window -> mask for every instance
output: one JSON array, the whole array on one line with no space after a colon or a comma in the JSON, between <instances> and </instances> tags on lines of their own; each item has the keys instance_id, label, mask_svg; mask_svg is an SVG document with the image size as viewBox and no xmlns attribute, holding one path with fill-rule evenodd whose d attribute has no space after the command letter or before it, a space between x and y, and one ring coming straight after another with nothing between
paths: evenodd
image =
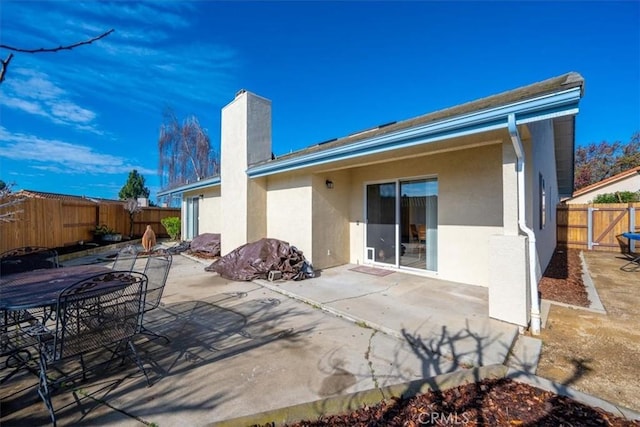
<instances>
[{"instance_id":1,"label":"window","mask_svg":"<svg viewBox=\"0 0 640 427\"><path fill-rule=\"evenodd\" d=\"M540 172L539 177L539 194L540 198L539 202L540 210L540 222L539 226L541 230L545 228L547 219L546 206L547 205L546 194L545 181L543 176Z\"/></svg>"}]
</instances>

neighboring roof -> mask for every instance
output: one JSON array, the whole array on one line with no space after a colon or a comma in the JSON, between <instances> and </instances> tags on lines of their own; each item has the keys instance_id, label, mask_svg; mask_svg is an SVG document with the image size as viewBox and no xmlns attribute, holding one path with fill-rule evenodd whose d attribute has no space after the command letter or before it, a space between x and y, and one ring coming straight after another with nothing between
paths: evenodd
<instances>
[{"instance_id":1,"label":"neighboring roof","mask_svg":"<svg viewBox=\"0 0 640 427\"><path fill-rule=\"evenodd\" d=\"M44 192L29 190L21 190L15 193L21 197L36 198L40 198L60 200L69 201L86 202L97 203L115 203L122 204L124 201L119 200L96 198L91 198L84 196L79 196L62 194L56 193Z\"/></svg>"},{"instance_id":2,"label":"neighboring roof","mask_svg":"<svg viewBox=\"0 0 640 427\"><path fill-rule=\"evenodd\" d=\"M596 183L589 185L578 190L573 193L572 197L577 197L584 194L600 189L607 186L611 184L636 175L640 175L640 166L635 167L615 175L604 179Z\"/></svg>"}]
</instances>

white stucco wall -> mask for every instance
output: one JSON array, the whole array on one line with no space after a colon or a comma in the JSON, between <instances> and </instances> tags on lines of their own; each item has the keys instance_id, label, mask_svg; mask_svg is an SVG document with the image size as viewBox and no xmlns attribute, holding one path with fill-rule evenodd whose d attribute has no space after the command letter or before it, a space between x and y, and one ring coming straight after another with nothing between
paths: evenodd
<instances>
[{"instance_id":1,"label":"white stucco wall","mask_svg":"<svg viewBox=\"0 0 640 427\"><path fill-rule=\"evenodd\" d=\"M350 246L350 263L364 263L364 195L366 183L386 179L392 180L419 177L437 177L439 189L438 206L438 276L446 280L484 286L489 286L489 237L502 232L503 201L502 196L502 144L494 144L486 146L421 157L415 157L393 162L362 167L352 170L349 226Z\"/></svg>"},{"instance_id":2,"label":"white stucco wall","mask_svg":"<svg viewBox=\"0 0 640 427\"><path fill-rule=\"evenodd\" d=\"M221 251L223 255L248 242L261 237L266 233L266 180L250 181L246 173L249 164L270 158L271 152L271 102L248 92L238 93L234 100L222 109L221 126L221 193L222 201L221 224L222 228Z\"/></svg>"},{"instance_id":3,"label":"white stucco wall","mask_svg":"<svg viewBox=\"0 0 640 427\"><path fill-rule=\"evenodd\" d=\"M535 231L538 262L536 269L536 274L539 281L552 256L556 246L556 207L559 201L557 180L553 124L552 119L528 124L529 131L531 136L530 140L526 142L526 147L529 158L527 166L529 167L527 192L530 202L527 211L527 219L529 226ZM546 219L544 226L541 225L542 208L541 203L541 188L540 175L544 180L546 204L544 208Z\"/></svg>"},{"instance_id":4,"label":"white stucco wall","mask_svg":"<svg viewBox=\"0 0 640 427\"><path fill-rule=\"evenodd\" d=\"M500 190L503 195L503 232L490 237L489 262L489 315L494 318L523 326L527 326L529 315L529 302L527 240L520 230L518 223L518 179L517 156L511 140L505 140L501 146L502 156L502 186Z\"/></svg>"},{"instance_id":5,"label":"white stucco wall","mask_svg":"<svg viewBox=\"0 0 640 427\"><path fill-rule=\"evenodd\" d=\"M575 197L566 201L569 204L584 204L591 203L596 196L603 194L628 191L631 192L635 192L640 191L640 174L636 173L636 174L626 177L602 187Z\"/></svg>"},{"instance_id":6,"label":"white stucco wall","mask_svg":"<svg viewBox=\"0 0 640 427\"><path fill-rule=\"evenodd\" d=\"M322 174L313 175L312 222L313 262L315 268L326 268L344 264L349 262L349 250L350 246L349 229L349 202L351 194L350 171L338 171ZM326 182L329 179L333 184L333 188L327 188Z\"/></svg>"},{"instance_id":7,"label":"white stucco wall","mask_svg":"<svg viewBox=\"0 0 640 427\"><path fill-rule=\"evenodd\" d=\"M522 235L495 235L490 237L489 276L490 280L489 293L489 315L494 318L525 327L529 321L529 308L527 262L527 246L526 237Z\"/></svg>"},{"instance_id":8,"label":"white stucco wall","mask_svg":"<svg viewBox=\"0 0 640 427\"><path fill-rule=\"evenodd\" d=\"M252 242L267 237L267 210L266 205L267 201L266 178L259 178L248 181L247 222L247 231L246 242Z\"/></svg>"},{"instance_id":9,"label":"white stucco wall","mask_svg":"<svg viewBox=\"0 0 640 427\"><path fill-rule=\"evenodd\" d=\"M288 174L284 175L270 176L267 181L266 206L267 221L266 228L267 237L283 240L303 251L305 257L313 262L312 225L312 175Z\"/></svg>"},{"instance_id":10,"label":"white stucco wall","mask_svg":"<svg viewBox=\"0 0 640 427\"><path fill-rule=\"evenodd\" d=\"M184 197L186 198L203 196L199 201L199 222L198 227L199 233L221 233L222 227L221 215L222 209L222 204L220 194L220 185L213 187L209 187L190 192L185 192ZM184 214L182 218L186 218Z\"/></svg>"}]
</instances>

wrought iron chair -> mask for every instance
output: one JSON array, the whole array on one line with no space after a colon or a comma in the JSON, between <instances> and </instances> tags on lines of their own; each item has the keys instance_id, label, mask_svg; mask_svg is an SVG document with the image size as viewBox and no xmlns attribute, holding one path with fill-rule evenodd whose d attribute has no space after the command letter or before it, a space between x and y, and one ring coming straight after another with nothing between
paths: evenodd
<instances>
[{"instance_id":1,"label":"wrought iron chair","mask_svg":"<svg viewBox=\"0 0 640 427\"><path fill-rule=\"evenodd\" d=\"M163 294L169 272L172 262L172 255L165 251L162 251L156 254L149 255L145 264L144 273L148 279L147 291L143 313L146 313L158 307ZM169 338L163 335L158 334L145 327L143 323L144 317L142 315L139 327L139 332L147 335L154 336L158 338L162 338L168 343L170 342Z\"/></svg>"},{"instance_id":2,"label":"wrought iron chair","mask_svg":"<svg viewBox=\"0 0 640 427\"><path fill-rule=\"evenodd\" d=\"M36 339L28 335L23 328L28 328L36 320L27 310L13 311L0 310L0 356L4 360L0 366L0 370L3 374L0 380L0 384L4 383L21 370L26 367L33 357L32 350L37 343Z\"/></svg>"},{"instance_id":3,"label":"wrought iron chair","mask_svg":"<svg viewBox=\"0 0 640 427\"><path fill-rule=\"evenodd\" d=\"M127 355L132 356L138 367L144 374L149 385L149 379L132 341L138 330L143 309L147 280L144 274L136 272L115 272L100 274L74 284L60 293L54 313L49 323L32 329L30 333L38 339L39 364L39 381L38 392L49 412L54 427L56 423L55 411L51 399L54 392L80 378L85 379L87 370L107 365L116 357L122 355L124 361ZM76 365L70 363L70 359L79 359L81 368L79 373ZM53 377L47 373L54 368L63 375ZM112 354L108 360L99 360L106 354ZM100 351L108 348L112 353Z\"/></svg>"},{"instance_id":4,"label":"wrought iron chair","mask_svg":"<svg viewBox=\"0 0 640 427\"><path fill-rule=\"evenodd\" d=\"M47 268L60 268L57 250L51 248L36 246L27 246L9 250L0 254L0 277L23 272Z\"/></svg>"},{"instance_id":5,"label":"wrought iron chair","mask_svg":"<svg viewBox=\"0 0 640 427\"><path fill-rule=\"evenodd\" d=\"M0 310L0 356L6 357L2 370L12 368L11 372L0 380L0 384L5 382L21 369L30 358L31 354L29 348L33 347L34 339L24 334L22 326L28 325L36 320L27 310L11 311ZM57 250L39 246L27 246L9 250L0 254L0 277L5 277L24 272L40 269L60 268Z\"/></svg>"},{"instance_id":6,"label":"wrought iron chair","mask_svg":"<svg viewBox=\"0 0 640 427\"><path fill-rule=\"evenodd\" d=\"M113 264L112 269L116 271L132 271L138 258L137 252L133 246L129 245L119 251Z\"/></svg>"}]
</instances>

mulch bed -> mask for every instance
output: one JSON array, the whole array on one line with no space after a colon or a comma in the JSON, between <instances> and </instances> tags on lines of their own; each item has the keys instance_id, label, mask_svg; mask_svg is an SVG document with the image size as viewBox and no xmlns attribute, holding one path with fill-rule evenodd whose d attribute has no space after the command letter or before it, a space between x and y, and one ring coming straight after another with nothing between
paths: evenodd
<instances>
[{"instance_id":1,"label":"mulch bed","mask_svg":"<svg viewBox=\"0 0 640 427\"><path fill-rule=\"evenodd\" d=\"M548 266L539 284L539 291L542 298L550 300L583 307L590 307L590 302L582 278L583 273L580 256L580 251L576 249L556 249Z\"/></svg>"},{"instance_id":2,"label":"mulch bed","mask_svg":"<svg viewBox=\"0 0 640 427\"><path fill-rule=\"evenodd\" d=\"M288 425L291 427L350 426L387 426L391 427L422 426L528 426L554 427L563 426L640 426L640 422L629 421L606 412L600 409L584 405L569 398L512 380L511 379L490 379L437 392L432 391L415 397L404 399L392 399L373 406L368 406L348 414L322 417L314 421L303 421Z\"/></svg>"}]
</instances>

